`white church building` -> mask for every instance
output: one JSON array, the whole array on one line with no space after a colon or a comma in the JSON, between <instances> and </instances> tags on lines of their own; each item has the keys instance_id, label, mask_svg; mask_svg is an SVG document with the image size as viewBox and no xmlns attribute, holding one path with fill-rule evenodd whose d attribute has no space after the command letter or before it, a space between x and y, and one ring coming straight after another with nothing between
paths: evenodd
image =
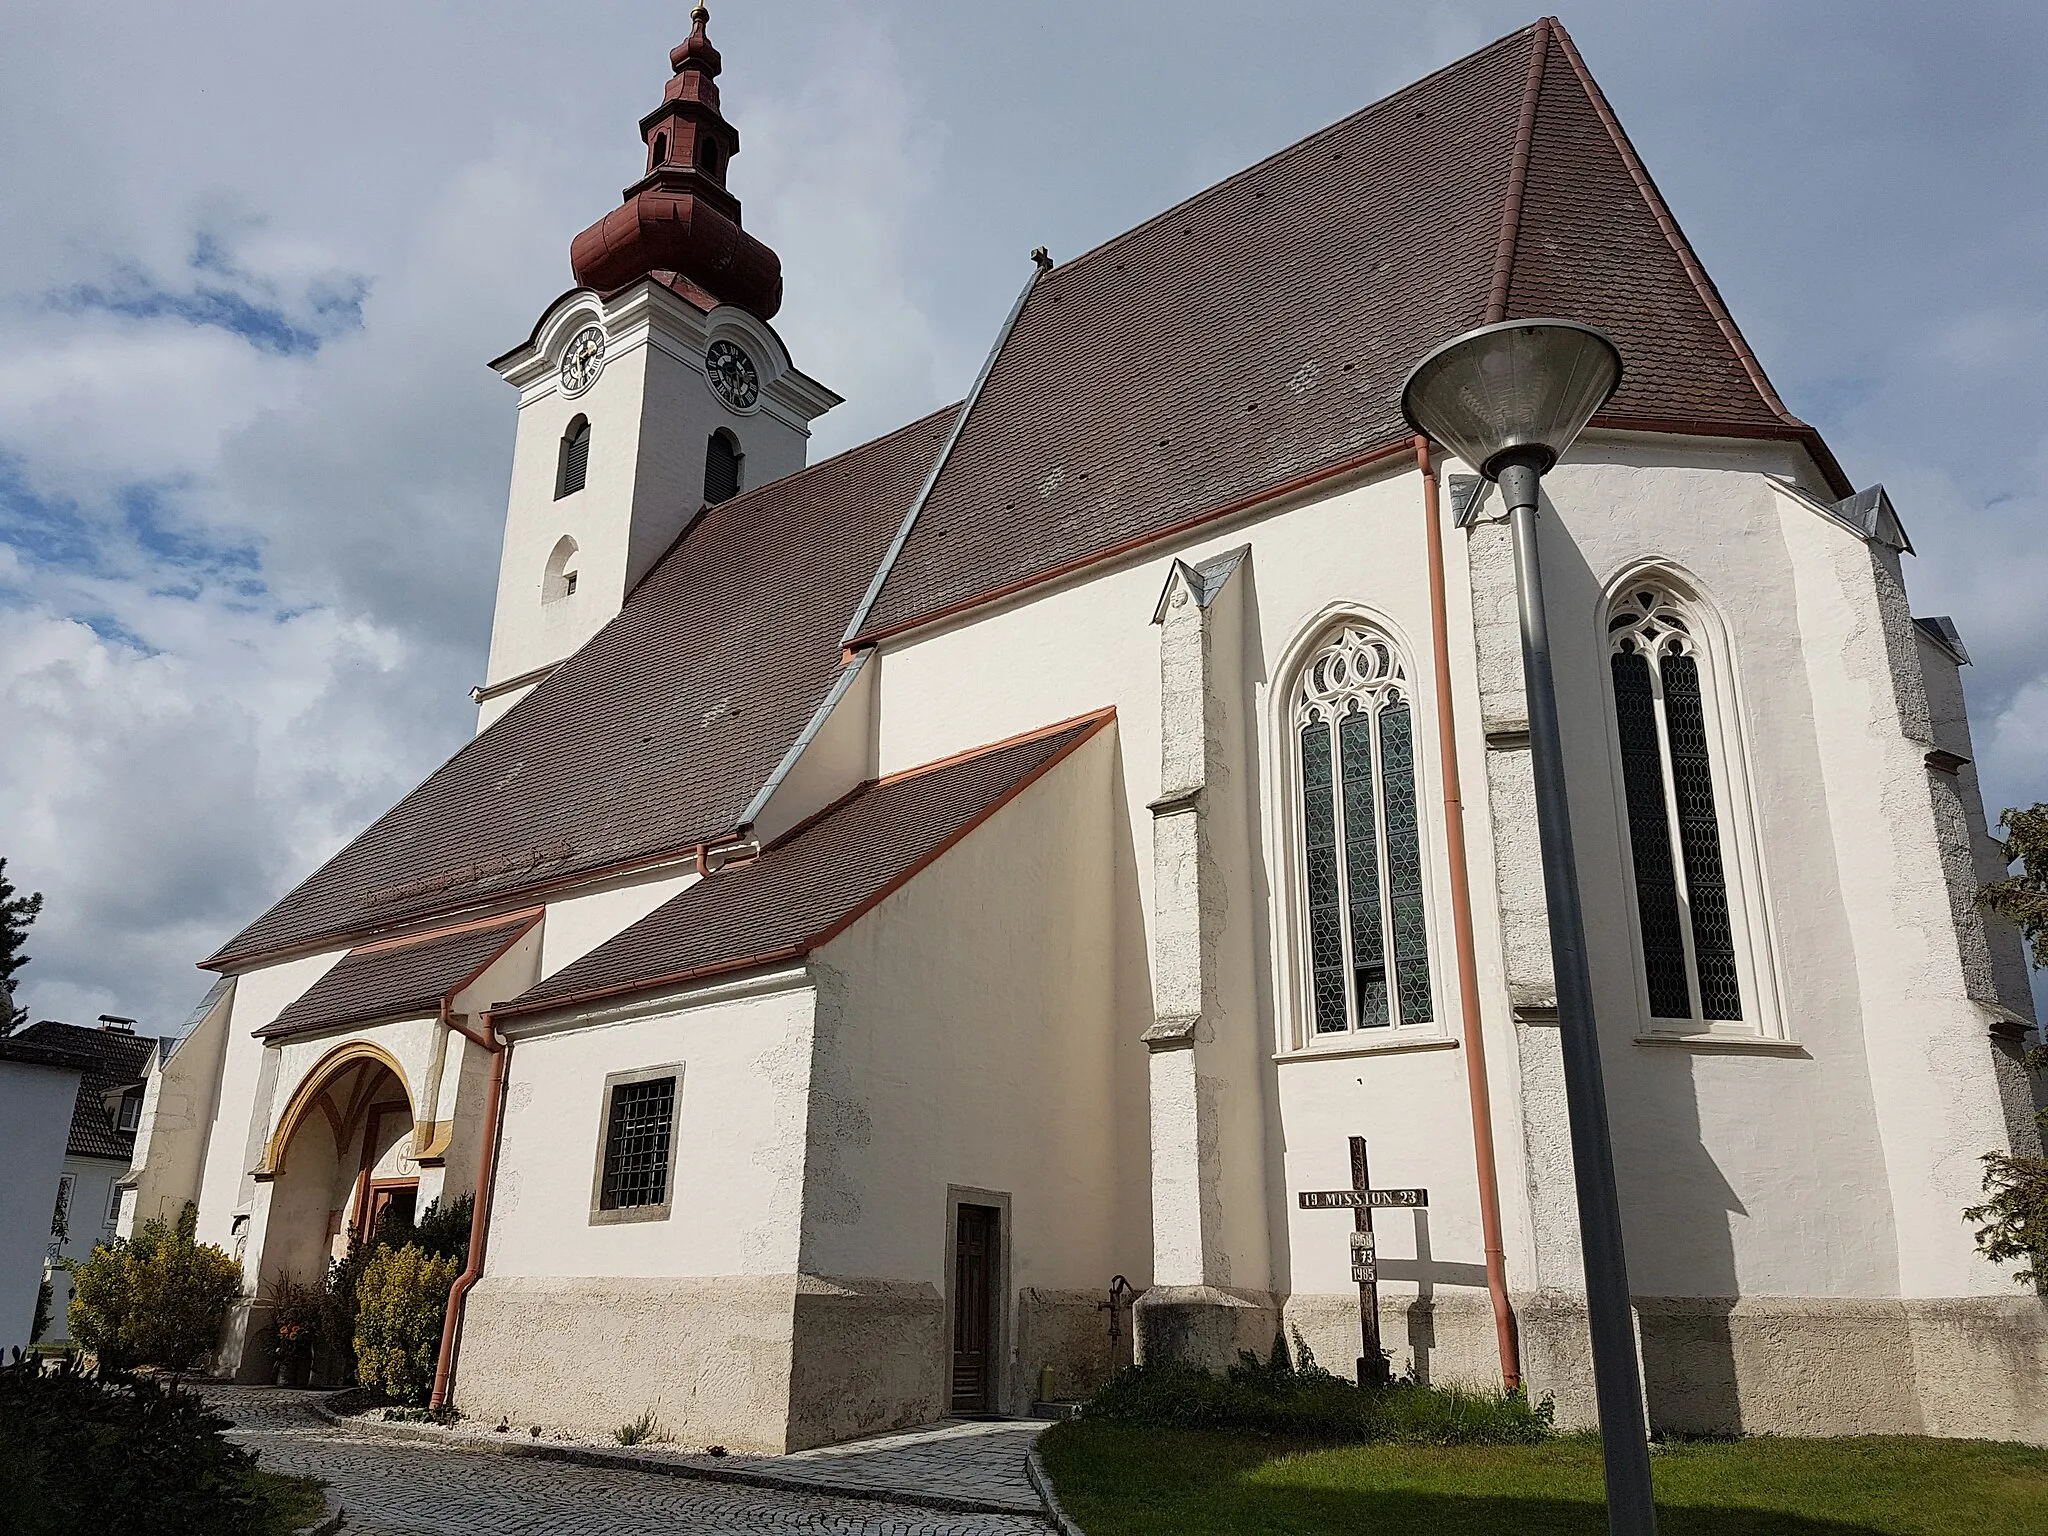
<instances>
[{"instance_id":1,"label":"white church building","mask_svg":"<svg viewBox=\"0 0 2048 1536\"><path fill-rule=\"evenodd\" d=\"M247 1295L221 1356L244 1379L268 1379L264 1295L279 1275L308 1279L381 1211L475 1191L481 1214L443 1354L444 1392L470 1416L601 1432L649 1407L682 1440L776 1452L938 1418L1082 1394L1137 1351L1223 1363L1288 1326L1347 1372L1360 1352L1349 1218L1296 1197L1352 1185L1351 1138L1366 1140L1373 1185L1428 1190L1377 1219L1380 1326L1396 1371L1554 1393L1566 1422L1590 1417L1585 1314L1509 546L1497 493L1402 422L1400 382L1429 348L1482 322L1555 315L1603 328L1623 352L1623 386L1545 483L1541 533L1574 828L1649 1411L1659 1429L1968 1434L2048 1441L2048 1305L1977 1254L1967 1222L1985 1151L2036 1151L2022 1040L2034 1017L2017 936L1971 903L2003 869L1976 787L1956 624L1909 610L1902 517L1781 403L1566 33L1548 19L1500 40L1066 263L1038 256L965 401L808 466L809 425L837 402L777 335L780 261L744 229L703 9L643 133L647 172L571 249L576 282L494 366L517 393L517 438L479 735L204 964L223 980L151 1089L129 1220L197 1198L201 1236L241 1254Z\"/></svg>"}]
</instances>

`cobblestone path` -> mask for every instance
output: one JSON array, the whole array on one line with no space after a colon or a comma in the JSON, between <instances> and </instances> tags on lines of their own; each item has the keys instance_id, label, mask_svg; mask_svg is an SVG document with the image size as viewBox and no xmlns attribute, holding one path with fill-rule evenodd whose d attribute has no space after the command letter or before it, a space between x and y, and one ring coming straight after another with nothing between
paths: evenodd
<instances>
[{"instance_id":1,"label":"cobblestone path","mask_svg":"<svg viewBox=\"0 0 2048 1536\"><path fill-rule=\"evenodd\" d=\"M259 1453L265 1469L326 1478L346 1508L348 1532L374 1536L708 1536L712 1533L802 1533L806 1536L1047 1536L1044 1521L1019 1515L963 1514L870 1500L793 1492L516 1457L449 1444L410 1443L330 1424L313 1414L310 1404L324 1394L267 1389L215 1388L205 1396L238 1426L231 1437Z\"/></svg>"}]
</instances>

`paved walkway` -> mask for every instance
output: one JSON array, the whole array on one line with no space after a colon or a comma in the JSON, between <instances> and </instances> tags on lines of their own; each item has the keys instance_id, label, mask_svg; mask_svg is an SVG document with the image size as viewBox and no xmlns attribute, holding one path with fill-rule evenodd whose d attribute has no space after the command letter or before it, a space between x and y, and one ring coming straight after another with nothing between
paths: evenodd
<instances>
[{"instance_id":1,"label":"paved walkway","mask_svg":"<svg viewBox=\"0 0 2048 1536\"><path fill-rule=\"evenodd\" d=\"M802 1533L806 1536L1047 1536L1042 1516L956 1513L822 1491L834 1486L886 1493L890 1488L981 1499L1005 1490L1011 1473L1024 1489L1022 1463L1037 1424L951 1424L788 1457L718 1459L673 1456L672 1461L743 1475L753 1467L772 1467L774 1476L815 1484L819 1493L491 1453L451 1437L434 1443L400 1439L319 1418L311 1408L325 1393L245 1388L212 1388L206 1397L238 1426L232 1437L259 1453L268 1470L316 1475L328 1481L347 1510L347 1530L369 1536L666 1536L709 1536L713 1533Z\"/></svg>"}]
</instances>

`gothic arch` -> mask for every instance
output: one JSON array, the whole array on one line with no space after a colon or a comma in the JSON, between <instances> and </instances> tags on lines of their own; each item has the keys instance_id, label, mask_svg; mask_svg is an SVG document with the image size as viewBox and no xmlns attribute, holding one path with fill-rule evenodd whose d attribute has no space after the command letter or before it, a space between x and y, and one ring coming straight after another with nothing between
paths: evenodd
<instances>
[{"instance_id":1,"label":"gothic arch","mask_svg":"<svg viewBox=\"0 0 2048 1536\"><path fill-rule=\"evenodd\" d=\"M285 1154L301 1125L321 1102L331 1084L344 1073L370 1061L391 1072L405 1094L416 1121L419 1103L401 1064L389 1051L372 1041L359 1039L344 1042L327 1053L305 1073L282 1113L267 1144L261 1165L255 1171L260 1175L274 1177L283 1171ZM344 1139L343 1127L336 1126L337 1141Z\"/></svg>"}]
</instances>

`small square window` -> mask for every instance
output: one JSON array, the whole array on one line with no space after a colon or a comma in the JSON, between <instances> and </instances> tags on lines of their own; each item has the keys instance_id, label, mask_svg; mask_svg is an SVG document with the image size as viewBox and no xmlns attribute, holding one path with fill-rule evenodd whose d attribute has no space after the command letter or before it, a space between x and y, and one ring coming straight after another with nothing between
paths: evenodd
<instances>
[{"instance_id":1,"label":"small square window","mask_svg":"<svg viewBox=\"0 0 2048 1536\"><path fill-rule=\"evenodd\" d=\"M141 1120L142 1095L138 1092L125 1095L120 1102L117 1125L120 1131L128 1132L138 1130Z\"/></svg>"},{"instance_id":2,"label":"small square window","mask_svg":"<svg viewBox=\"0 0 2048 1536\"><path fill-rule=\"evenodd\" d=\"M599 1163L591 1219L595 1223L666 1219L670 1209L673 1156L680 1070L674 1066L616 1075L607 1080L604 1097Z\"/></svg>"}]
</instances>

